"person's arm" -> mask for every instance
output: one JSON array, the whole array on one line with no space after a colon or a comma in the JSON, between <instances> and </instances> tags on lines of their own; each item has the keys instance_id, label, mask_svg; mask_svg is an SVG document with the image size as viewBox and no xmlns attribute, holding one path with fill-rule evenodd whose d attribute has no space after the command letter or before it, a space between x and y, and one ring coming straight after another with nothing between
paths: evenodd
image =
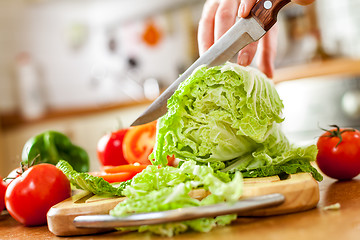
<instances>
[{"instance_id":1,"label":"person's arm","mask_svg":"<svg viewBox=\"0 0 360 240\"><path fill-rule=\"evenodd\" d=\"M234 24L237 16L238 17L246 18L257 1L255 0L207 0L204 6L203 12L199 22L198 35L198 41L199 53L202 54ZM277 40L277 24L269 30L259 42L255 42L250 44L239 52L238 58L237 60L238 64L245 66L251 64L257 50L259 44L260 44L259 61L259 69L265 73L270 79L273 75L274 67L274 62L276 54ZM316 0L292 0L292 2L303 5L310 4Z\"/></svg>"}]
</instances>

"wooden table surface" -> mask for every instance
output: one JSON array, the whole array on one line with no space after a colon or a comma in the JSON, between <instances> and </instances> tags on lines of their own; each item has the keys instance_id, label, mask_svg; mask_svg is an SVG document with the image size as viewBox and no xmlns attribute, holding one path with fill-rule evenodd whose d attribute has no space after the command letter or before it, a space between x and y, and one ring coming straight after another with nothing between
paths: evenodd
<instances>
[{"instance_id":1,"label":"wooden table surface","mask_svg":"<svg viewBox=\"0 0 360 240\"><path fill-rule=\"evenodd\" d=\"M320 201L317 208L308 211L280 216L249 218L240 218L231 225L224 227L219 227L208 233L200 233L190 232L174 237L174 239L200 239L213 240L248 239L254 240L261 239L288 240L327 239L325 240L340 239L349 240L353 239L360 240L360 175L352 181L339 182L325 177L320 184ZM92 239L96 240L105 239L171 239L166 237L159 237L148 234L111 232L110 233L88 236L66 237L57 237L47 230L47 226L35 227L24 227L19 224L8 215L2 215L0 219L0 239L23 240L63 240ZM325 210L323 207L338 203L342 206L337 210Z\"/></svg>"}]
</instances>

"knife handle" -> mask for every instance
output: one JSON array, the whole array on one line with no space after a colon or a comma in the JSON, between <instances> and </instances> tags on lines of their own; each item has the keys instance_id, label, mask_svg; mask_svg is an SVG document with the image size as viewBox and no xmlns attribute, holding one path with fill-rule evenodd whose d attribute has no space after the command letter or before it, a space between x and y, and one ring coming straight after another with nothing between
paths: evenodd
<instances>
[{"instance_id":1,"label":"knife handle","mask_svg":"<svg viewBox=\"0 0 360 240\"><path fill-rule=\"evenodd\" d=\"M276 22L278 13L280 10L282 8L292 0L261 0L256 3L256 4L251 11L251 15L255 18L265 31L268 31Z\"/></svg>"}]
</instances>

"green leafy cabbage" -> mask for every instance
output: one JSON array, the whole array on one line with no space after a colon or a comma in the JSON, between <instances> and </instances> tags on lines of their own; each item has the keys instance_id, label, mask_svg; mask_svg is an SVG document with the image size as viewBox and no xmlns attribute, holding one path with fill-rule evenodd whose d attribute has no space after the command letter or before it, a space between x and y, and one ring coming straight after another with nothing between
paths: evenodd
<instances>
[{"instance_id":1,"label":"green leafy cabbage","mask_svg":"<svg viewBox=\"0 0 360 240\"><path fill-rule=\"evenodd\" d=\"M168 166L159 168L157 166L151 165L134 177L130 185L125 188L124 193L127 199L117 205L110 213L112 216L124 216L132 213L162 211L180 208L208 205L226 201L231 203L239 199L242 193L243 184L241 174L237 172L232 181L226 182L220 180L214 172L212 168L208 166L197 166L195 161L188 161L177 168ZM219 216L214 218L203 218L180 222L144 226L128 228L122 228L119 230L137 230L141 232L148 231L162 235L171 236L191 229L197 231L206 232L219 225L225 225L236 219L236 215ZM190 191L198 188L202 188L209 191L211 194L201 200L195 199L189 195Z\"/></svg>"},{"instance_id":2,"label":"green leafy cabbage","mask_svg":"<svg viewBox=\"0 0 360 240\"><path fill-rule=\"evenodd\" d=\"M130 184L131 180L124 182L119 183L119 186L116 187L111 184L102 178L100 177L93 176L87 173L79 172L75 171L71 165L67 161L61 160L57 163L56 167L60 169L67 177L72 185L79 189L85 190L97 195L110 196L123 196L123 189Z\"/></svg>"},{"instance_id":3,"label":"green leafy cabbage","mask_svg":"<svg viewBox=\"0 0 360 240\"><path fill-rule=\"evenodd\" d=\"M269 166L279 166L293 160L307 164L315 159L317 152L317 148L313 146L305 147L296 147L290 144L288 140L280 128L280 124L283 120L282 115L283 104L272 82L262 73L255 68L245 67L230 63L210 68L204 66L200 67L187 79L181 85L168 101L168 112L158 122L155 147L150 158L155 165L166 165L168 155L173 155L182 160L194 160L200 163L225 162L222 171L241 171L246 172ZM314 168L309 169L316 172Z\"/></svg>"}]
</instances>

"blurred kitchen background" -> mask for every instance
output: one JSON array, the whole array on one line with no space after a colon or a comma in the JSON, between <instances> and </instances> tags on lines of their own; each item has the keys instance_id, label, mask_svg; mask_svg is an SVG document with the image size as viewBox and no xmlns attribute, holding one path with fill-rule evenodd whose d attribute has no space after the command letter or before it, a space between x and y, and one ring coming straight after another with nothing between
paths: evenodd
<instances>
[{"instance_id":1,"label":"blurred kitchen background","mask_svg":"<svg viewBox=\"0 0 360 240\"><path fill-rule=\"evenodd\" d=\"M28 138L49 129L58 130L70 136L73 142L87 149L91 159L91 170L97 170L99 166L96 156L96 145L99 138L107 132L122 127L127 127L148 104L198 57L196 34L204 0L19 0L0 0L0 175L4 176L20 163L22 147ZM329 124L338 124L344 127L360 127L360 14L360 0L317 0L315 4L305 7L291 4L281 11L278 21L279 28L278 51L274 81L285 104L283 129L291 141L300 144L311 142L321 133L319 127L327 128Z\"/></svg>"}]
</instances>

